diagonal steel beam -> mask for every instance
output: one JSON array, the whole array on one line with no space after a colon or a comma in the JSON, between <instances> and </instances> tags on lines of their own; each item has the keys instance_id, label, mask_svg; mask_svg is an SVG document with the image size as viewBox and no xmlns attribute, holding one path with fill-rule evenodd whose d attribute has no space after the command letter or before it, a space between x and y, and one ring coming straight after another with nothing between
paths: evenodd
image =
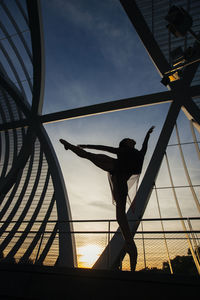
<instances>
[{"instance_id":1,"label":"diagonal steel beam","mask_svg":"<svg viewBox=\"0 0 200 300\"><path fill-rule=\"evenodd\" d=\"M189 85L196 71L196 66L184 71L184 79L170 84L172 99L173 99L160 135L151 159L143 179L134 200L134 213L131 207L127 214L128 219L136 220L130 223L130 228L134 237L135 234L142 218L151 195L152 189L156 180L164 155L175 124L180 111L181 107L185 107L193 115L195 120L199 117L199 110L195 111L194 104L191 100L191 89ZM134 0L120 0L120 1L131 21L144 44L147 51L161 74L163 74L169 67L160 49L154 39L145 21ZM107 268L111 269L115 267L120 259L125 253L124 246L124 240L120 234L119 235L120 230L119 228L99 258L94 265L93 268L97 268L103 269Z\"/></svg>"},{"instance_id":2,"label":"diagonal steel beam","mask_svg":"<svg viewBox=\"0 0 200 300\"><path fill-rule=\"evenodd\" d=\"M67 119L71 119L89 116L117 111L135 108L145 106L164 103L171 101L171 95L169 91L165 91L167 92L163 92L146 95L135 97L118 100L93 105L67 110L44 115L40 117L42 123L48 123L62 121Z\"/></svg>"},{"instance_id":3,"label":"diagonal steel beam","mask_svg":"<svg viewBox=\"0 0 200 300\"><path fill-rule=\"evenodd\" d=\"M163 92L146 95L129 98L102 103L68 110L48 114L37 117L41 123L47 123L58 122L71 119L79 118L101 114L108 113L121 110L132 109L140 107L160 104L170 102L172 101L172 96L170 91L165 91L167 92ZM5 130L9 130L14 128L18 128L30 126L31 122L31 118L26 118L28 119L19 120L2 124L0 124L0 132ZM189 89L191 98L200 97L200 85L193 86Z\"/></svg>"},{"instance_id":4,"label":"diagonal steel beam","mask_svg":"<svg viewBox=\"0 0 200 300\"><path fill-rule=\"evenodd\" d=\"M191 98L190 97L190 101L186 102L182 108L183 111L188 119L192 121L195 127L199 132L200 134L200 110L199 108Z\"/></svg>"},{"instance_id":5,"label":"diagonal steel beam","mask_svg":"<svg viewBox=\"0 0 200 300\"><path fill-rule=\"evenodd\" d=\"M153 94L140 96L118 100L87 106L77 108L48 114L40 116L33 116L33 115L26 119L0 124L0 131L1 131L28 126L33 122L35 117L42 123L49 123L84 117L89 116L117 111L135 108L145 106L166 103L171 101L171 95L169 90L165 92L155 93ZM199 95L200 93L200 85L199 87ZM29 113L30 115L30 110Z\"/></svg>"},{"instance_id":6,"label":"diagonal steel beam","mask_svg":"<svg viewBox=\"0 0 200 300\"><path fill-rule=\"evenodd\" d=\"M163 74L170 69L170 67L167 61L159 47L154 37L144 19L142 14L141 13L134 0L120 0L120 2L139 36L144 45L152 60L159 72L159 73Z\"/></svg>"},{"instance_id":7,"label":"diagonal steel beam","mask_svg":"<svg viewBox=\"0 0 200 300\"><path fill-rule=\"evenodd\" d=\"M179 113L181 108L184 103L188 101L189 96L188 88L180 81L172 86L172 96L174 100L171 105L156 146L153 154L137 193L134 200L134 207L135 205L134 214L131 207L128 211L127 216L128 219L137 220L130 223L130 228L134 236L136 232L146 208L147 205L150 198L152 189L161 165L164 154L170 138ZM107 268L111 269L115 267L120 258L124 253L124 240L120 234L119 234L120 230L119 228L113 237L110 242L92 268L103 269ZM107 258L109 255L109 267Z\"/></svg>"}]
</instances>

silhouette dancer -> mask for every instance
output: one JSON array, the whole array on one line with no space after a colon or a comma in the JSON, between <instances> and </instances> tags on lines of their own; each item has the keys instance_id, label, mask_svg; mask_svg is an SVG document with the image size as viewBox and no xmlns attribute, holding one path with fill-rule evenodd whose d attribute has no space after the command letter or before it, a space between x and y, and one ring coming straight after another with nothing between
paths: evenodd
<instances>
[{"instance_id":1,"label":"silhouette dancer","mask_svg":"<svg viewBox=\"0 0 200 300\"><path fill-rule=\"evenodd\" d=\"M142 147L140 151L135 148L135 140L128 138L123 139L119 144L118 148L100 145L80 145L76 146L71 144L65 140L61 139L59 140L64 146L66 150L70 150L76 154L80 157L90 160L93 163L98 167L107 172L109 172L111 178L113 190L113 196L115 200L116 204L116 217L126 243L126 251L129 255L130 259L131 270L134 271L136 267L137 259L137 249L131 233L126 215L126 201L128 193L128 189L127 182L130 177L135 174L140 174L141 172L144 159L147 150L148 142L151 133L153 132L154 126L152 126L147 133L144 140ZM96 154L86 151L82 148L92 149L109 152L117 155L117 158L113 158L107 155L101 154Z\"/></svg>"}]
</instances>

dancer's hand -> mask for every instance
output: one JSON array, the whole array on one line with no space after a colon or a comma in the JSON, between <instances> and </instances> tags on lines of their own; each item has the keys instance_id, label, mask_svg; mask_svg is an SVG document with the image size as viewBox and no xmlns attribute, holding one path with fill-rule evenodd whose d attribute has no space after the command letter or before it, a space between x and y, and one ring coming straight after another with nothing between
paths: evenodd
<instances>
[{"instance_id":1,"label":"dancer's hand","mask_svg":"<svg viewBox=\"0 0 200 300\"><path fill-rule=\"evenodd\" d=\"M148 132L150 135L153 131L155 127L156 126L152 126L149 130Z\"/></svg>"}]
</instances>

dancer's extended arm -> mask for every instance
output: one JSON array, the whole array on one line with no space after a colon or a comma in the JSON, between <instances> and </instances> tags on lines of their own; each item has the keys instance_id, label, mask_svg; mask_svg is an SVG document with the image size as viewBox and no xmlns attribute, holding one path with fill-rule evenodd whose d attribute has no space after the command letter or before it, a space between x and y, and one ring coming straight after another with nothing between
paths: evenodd
<instances>
[{"instance_id":1,"label":"dancer's extended arm","mask_svg":"<svg viewBox=\"0 0 200 300\"><path fill-rule=\"evenodd\" d=\"M153 125L149 130L146 135L143 143L142 148L140 151L143 155L145 155L147 150L148 142L150 135L153 131L155 127Z\"/></svg>"},{"instance_id":2,"label":"dancer's extended arm","mask_svg":"<svg viewBox=\"0 0 200 300\"><path fill-rule=\"evenodd\" d=\"M96 145L90 145L80 144L82 145L77 145L82 148L92 149L104 151L112 153L117 154L117 152L118 148L110 147L111 146Z\"/></svg>"}]
</instances>

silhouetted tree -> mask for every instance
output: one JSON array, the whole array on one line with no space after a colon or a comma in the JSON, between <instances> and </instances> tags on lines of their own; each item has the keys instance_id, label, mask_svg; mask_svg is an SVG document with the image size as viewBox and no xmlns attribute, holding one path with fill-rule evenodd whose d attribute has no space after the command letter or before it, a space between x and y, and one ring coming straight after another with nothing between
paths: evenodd
<instances>
[{"instance_id":1,"label":"silhouetted tree","mask_svg":"<svg viewBox=\"0 0 200 300\"><path fill-rule=\"evenodd\" d=\"M198 260L200 257L200 246L199 246L194 250L196 257L197 255ZM190 248L188 248L187 254L191 256L192 254Z\"/></svg>"},{"instance_id":2,"label":"silhouetted tree","mask_svg":"<svg viewBox=\"0 0 200 300\"><path fill-rule=\"evenodd\" d=\"M192 255L190 249L188 249L187 254L189 255L181 256L177 255L175 258L170 260L174 274L183 274L194 275L198 275L198 274ZM170 273L169 261L166 261L164 263L163 261L162 269L156 268L148 268L148 267L141 270L139 271L143 272L160 273ZM199 257L200 250L200 246L197 246L199 247L195 250L195 254Z\"/></svg>"},{"instance_id":3,"label":"silhouetted tree","mask_svg":"<svg viewBox=\"0 0 200 300\"><path fill-rule=\"evenodd\" d=\"M140 270L140 272L141 272L150 273L148 272L155 273L164 273L165 271L161 269L155 267L151 268L146 267L146 268Z\"/></svg>"},{"instance_id":4,"label":"silhouetted tree","mask_svg":"<svg viewBox=\"0 0 200 300\"><path fill-rule=\"evenodd\" d=\"M174 259L170 260L171 262L172 267L174 275L175 274L182 274L197 275L198 273L196 267L193 260L193 257L190 255L186 256L176 256ZM162 266L163 271L168 272L170 272L169 263L170 262L163 262L163 268Z\"/></svg>"}]
</instances>

